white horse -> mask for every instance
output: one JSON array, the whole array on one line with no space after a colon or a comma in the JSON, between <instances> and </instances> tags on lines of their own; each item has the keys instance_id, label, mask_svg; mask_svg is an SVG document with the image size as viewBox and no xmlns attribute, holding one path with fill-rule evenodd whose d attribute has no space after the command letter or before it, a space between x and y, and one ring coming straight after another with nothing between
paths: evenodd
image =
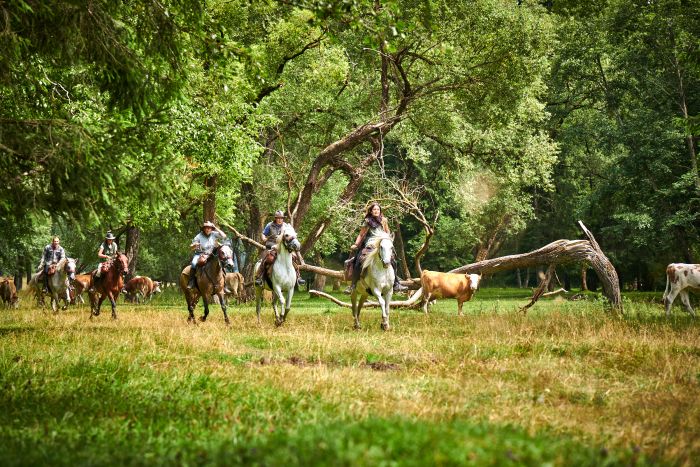
<instances>
[{"instance_id":1,"label":"white horse","mask_svg":"<svg viewBox=\"0 0 700 467\"><path fill-rule=\"evenodd\" d=\"M53 275L49 276L48 282L49 286L49 294L51 297L51 307L53 312L57 313L59 301L63 298L64 302L63 310L67 309L68 305L71 301L70 294L69 281L75 280L76 266L75 259L65 257L56 264L56 271ZM32 284L36 291L38 299L42 304L43 300L42 285L39 279L38 281L39 272L32 277Z\"/></svg>"},{"instance_id":2,"label":"white horse","mask_svg":"<svg viewBox=\"0 0 700 467\"><path fill-rule=\"evenodd\" d=\"M381 330L390 330L389 319L389 308L392 295L395 272L391 264L393 249L393 244L391 236L385 232L372 237L367 244L374 249L363 259L360 277L351 295L355 329L361 329L360 318L360 311L370 293L376 297L382 311Z\"/></svg>"},{"instance_id":3,"label":"white horse","mask_svg":"<svg viewBox=\"0 0 700 467\"><path fill-rule=\"evenodd\" d=\"M275 316L275 323L278 327L283 324L290 310L295 287L297 280L296 271L293 265L292 253L300 250L301 246L294 228L289 224L285 224L277 240L276 248L277 252L277 258L273 265L270 280L272 287L273 298L272 303ZM271 290L265 280L261 286L256 286L256 309L258 322L260 322L260 312L264 289ZM257 261L255 269L255 275L261 266L261 261ZM277 302L285 310L278 313Z\"/></svg>"}]
</instances>

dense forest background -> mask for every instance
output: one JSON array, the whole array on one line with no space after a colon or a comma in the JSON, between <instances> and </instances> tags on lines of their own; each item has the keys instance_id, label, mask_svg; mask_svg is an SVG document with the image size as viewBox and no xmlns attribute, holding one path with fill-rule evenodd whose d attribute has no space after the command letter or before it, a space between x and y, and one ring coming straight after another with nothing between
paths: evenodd
<instances>
[{"instance_id":1,"label":"dense forest background","mask_svg":"<svg viewBox=\"0 0 700 467\"><path fill-rule=\"evenodd\" d=\"M476 260L535 249L555 239L580 237L575 220L584 220L616 267L624 288L662 288L667 262L698 262L700 185L696 141L700 130L700 2L696 0L412 1L381 0L309 1L51 1L0 1L0 266L3 273L21 276L37 267L42 247L57 233L69 254L91 269L103 234L110 228L131 259L132 271L173 282L188 258L188 246L203 219L218 219L255 240L275 209L286 211L299 233L307 262L336 267L353 241L367 200L380 200L396 234L401 276L415 276L419 267L444 271ZM526 270L498 279L524 285ZM236 240L241 258L254 254L252 246ZM570 270L566 280L578 281L580 271Z\"/></svg>"}]
</instances>

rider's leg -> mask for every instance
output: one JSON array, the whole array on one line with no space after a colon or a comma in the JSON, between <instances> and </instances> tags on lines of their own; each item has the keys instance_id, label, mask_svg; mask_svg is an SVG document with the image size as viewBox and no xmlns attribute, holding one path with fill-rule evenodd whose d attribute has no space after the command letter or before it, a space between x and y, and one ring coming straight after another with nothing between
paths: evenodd
<instances>
[{"instance_id":1,"label":"rider's leg","mask_svg":"<svg viewBox=\"0 0 700 467\"><path fill-rule=\"evenodd\" d=\"M353 269L352 274L351 285L347 288L344 292L349 294L353 292L356 286L357 281L359 280L362 268L360 261L361 249L358 249L355 253L353 260Z\"/></svg>"},{"instance_id":2,"label":"rider's leg","mask_svg":"<svg viewBox=\"0 0 700 467\"><path fill-rule=\"evenodd\" d=\"M299 266L301 262L301 258L300 253L296 252L292 253L293 265L296 271L297 283L299 286L303 285L307 282L301 277Z\"/></svg>"},{"instance_id":3,"label":"rider's leg","mask_svg":"<svg viewBox=\"0 0 700 467\"><path fill-rule=\"evenodd\" d=\"M409 288L400 284L399 279L396 259L392 257L392 259L391 263L394 270L395 276L394 280L393 289L395 291L405 291Z\"/></svg>"},{"instance_id":4,"label":"rider's leg","mask_svg":"<svg viewBox=\"0 0 700 467\"><path fill-rule=\"evenodd\" d=\"M269 249L263 249L260 255L260 265L257 271L255 279L255 283L258 287L263 285L263 279L265 275L267 263L267 259L270 251Z\"/></svg>"},{"instance_id":5,"label":"rider's leg","mask_svg":"<svg viewBox=\"0 0 700 467\"><path fill-rule=\"evenodd\" d=\"M199 254L195 254L192 260L191 265L191 266L187 288L191 288L189 289L195 288L196 270L196 266L200 256Z\"/></svg>"},{"instance_id":6,"label":"rider's leg","mask_svg":"<svg viewBox=\"0 0 700 467\"><path fill-rule=\"evenodd\" d=\"M49 266L47 263L45 266L44 264L43 277L43 290L44 294L49 292L48 283L48 270Z\"/></svg>"},{"instance_id":7,"label":"rider's leg","mask_svg":"<svg viewBox=\"0 0 700 467\"><path fill-rule=\"evenodd\" d=\"M95 277L96 278L97 278L101 277L102 269L102 267L104 263L98 263L96 270Z\"/></svg>"}]
</instances>

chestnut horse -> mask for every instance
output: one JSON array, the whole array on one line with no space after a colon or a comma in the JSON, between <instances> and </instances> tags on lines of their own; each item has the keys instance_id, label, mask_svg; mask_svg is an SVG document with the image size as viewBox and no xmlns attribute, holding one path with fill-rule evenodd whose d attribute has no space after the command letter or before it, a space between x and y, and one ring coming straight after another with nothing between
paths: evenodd
<instances>
[{"instance_id":1,"label":"chestnut horse","mask_svg":"<svg viewBox=\"0 0 700 467\"><path fill-rule=\"evenodd\" d=\"M186 266L181 273L180 280L180 286L186 298L189 315L188 322L195 323L194 310L201 296L203 300L204 313L199 320L203 322L207 319L209 312L209 304L215 303L214 298L218 299L222 309L226 324L230 325L230 321L227 315L227 308L224 296L225 280L225 270L226 266L233 267L233 253L229 245L225 244L215 249L205 260L206 264L196 267L196 288L191 289L187 288L191 266Z\"/></svg>"},{"instance_id":2,"label":"chestnut horse","mask_svg":"<svg viewBox=\"0 0 700 467\"><path fill-rule=\"evenodd\" d=\"M112 318L117 320L116 309L116 301L118 296L124 285L124 279L128 271L128 257L123 253L117 253L117 257L105 265L107 269L102 271L101 277L97 278L94 275L96 271L92 273L92 282L93 288L90 292L91 310L91 317L100 315L100 307L105 298L109 298L112 310ZM100 296L98 301L97 298L98 293Z\"/></svg>"}]
</instances>

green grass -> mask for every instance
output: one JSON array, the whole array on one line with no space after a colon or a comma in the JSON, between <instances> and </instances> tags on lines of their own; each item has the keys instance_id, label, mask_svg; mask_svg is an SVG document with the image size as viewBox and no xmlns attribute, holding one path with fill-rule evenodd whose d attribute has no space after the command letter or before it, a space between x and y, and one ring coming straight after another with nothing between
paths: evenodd
<instances>
[{"instance_id":1,"label":"green grass","mask_svg":"<svg viewBox=\"0 0 700 467\"><path fill-rule=\"evenodd\" d=\"M232 326L225 328L219 307L212 308L208 323L188 326L181 296L170 290L147 306L118 305L119 320L113 322L107 313L89 321L86 307L72 308L55 316L30 306L25 298L19 310L0 310L0 465L210 464L305 465L455 465L568 465L693 464L700 453L700 326L677 307L668 321L655 297L625 296L625 316L610 316L594 293L581 302L542 299L524 316L516 310L527 302L528 290L485 288L465 308L465 317L457 317L455 301L440 301L427 316L414 310L392 310L390 333L380 331L378 310L362 311L363 331L353 331L350 311L298 292L287 324L275 329L270 306L266 306L261 326L256 323L253 304L230 307Z\"/></svg>"}]
</instances>

